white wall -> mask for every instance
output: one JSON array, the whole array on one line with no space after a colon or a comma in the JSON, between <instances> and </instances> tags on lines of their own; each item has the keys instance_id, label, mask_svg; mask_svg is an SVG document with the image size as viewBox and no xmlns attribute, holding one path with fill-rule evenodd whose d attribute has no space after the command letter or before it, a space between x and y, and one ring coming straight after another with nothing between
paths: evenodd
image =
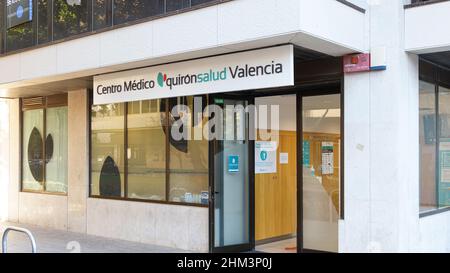
<instances>
[{"instance_id":1,"label":"white wall","mask_svg":"<svg viewBox=\"0 0 450 273\"><path fill-rule=\"evenodd\" d=\"M405 47L406 51L419 54L446 51L450 50L450 29L448 26L448 16L450 13L450 2L443 2L412 8L410 8L405 10Z\"/></svg>"}]
</instances>

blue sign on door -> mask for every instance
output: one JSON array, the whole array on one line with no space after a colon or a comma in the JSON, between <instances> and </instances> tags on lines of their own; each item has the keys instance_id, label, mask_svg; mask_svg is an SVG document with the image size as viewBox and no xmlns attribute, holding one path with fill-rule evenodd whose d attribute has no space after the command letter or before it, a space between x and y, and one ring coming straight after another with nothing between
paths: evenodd
<instances>
[{"instance_id":1,"label":"blue sign on door","mask_svg":"<svg viewBox=\"0 0 450 273\"><path fill-rule=\"evenodd\" d=\"M309 167L310 166L311 148L311 143L308 141L303 141L303 164L305 167Z\"/></svg>"},{"instance_id":2,"label":"blue sign on door","mask_svg":"<svg viewBox=\"0 0 450 273\"><path fill-rule=\"evenodd\" d=\"M236 173L239 172L239 156L235 155L229 155L228 160L228 172L232 173Z\"/></svg>"}]
</instances>

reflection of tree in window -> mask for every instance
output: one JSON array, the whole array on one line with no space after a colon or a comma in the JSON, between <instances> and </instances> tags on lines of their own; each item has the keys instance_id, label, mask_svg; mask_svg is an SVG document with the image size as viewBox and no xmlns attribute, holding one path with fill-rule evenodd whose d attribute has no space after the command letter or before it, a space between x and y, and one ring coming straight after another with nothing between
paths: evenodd
<instances>
[{"instance_id":1,"label":"reflection of tree in window","mask_svg":"<svg viewBox=\"0 0 450 273\"><path fill-rule=\"evenodd\" d=\"M89 30L89 20L88 3L91 1L85 0L80 0L76 1L70 0L54 0L54 39L59 39L78 34L85 32Z\"/></svg>"},{"instance_id":2,"label":"reflection of tree in window","mask_svg":"<svg viewBox=\"0 0 450 273\"><path fill-rule=\"evenodd\" d=\"M40 44L45 43L51 41L51 34L49 30L50 28L51 30L51 5L49 5L49 1L47 0L38 0L38 18L37 22L38 26L38 43Z\"/></svg>"},{"instance_id":3,"label":"reflection of tree in window","mask_svg":"<svg viewBox=\"0 0 450 273\"><path fill-rule=\"evenodd\" d=\"M143 0L114 0L114 24L119 24L140 19L164 13L164 0L155 0L151 1Z\"/></svg>"},{"instance_id":4,"label":"reflection of tree in window","mask_svg":"<svg viewBox=\"0 0 450 273\"><path fill-rule=\"evenodd\" d=\"M25 48L30 47L33 45L33 38L32 23L28 22L14 27L7 30L7 50L10 51L17 50Z\"/></svg>"},{"instance_id":5,"label":"reflection of tree in window","mask_svg":"<svg viewBox=\"0 0 450 273\"><path fill-rule=\"evenodd\" d=\"M112 22L111 5L111 0L97 0L93 1L93 29L96 30L111 26Z\"/></svg>"}]
</instances>

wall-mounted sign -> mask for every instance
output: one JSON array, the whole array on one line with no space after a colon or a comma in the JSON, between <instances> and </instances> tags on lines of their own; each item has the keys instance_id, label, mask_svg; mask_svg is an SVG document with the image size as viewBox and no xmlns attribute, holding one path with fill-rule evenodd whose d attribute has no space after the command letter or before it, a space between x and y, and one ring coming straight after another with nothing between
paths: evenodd
<instances>
[{"instance_id":1,"label":"wall-mounted sign","mask_svg":"<svg viewBox=\"0 0 450 273\"><path fill-rule=\"evenodd\" d=\"M33 20L33 0L6 0L7 22L7 29L14 27Z\"/></svg>"},{"instance_id":2,"label":"wall-mounted sign","mask_svg":"<svg viewBox=\"0 0 450 273\"><path fill-rule=\"evenodd\" d=\"M207 191L202 191L201 194L201 204L206 205L208 205L209 201L209 192Z\"/></svg>"},{"instance_id":3,"label":"wall-mounted sign","mask_svg":"<svg viewBox=\"0 0 450 273\"><path fill-rule=\"evenodd\" d=\"M343 57L344 71L346 73L350 73L359 72L370 71L370 54L354 54L352 55L348 55Z\"/></svg>"},{"instance_id":4,"label":"wall-mounted sign","mask_svg":"<svg viewBox=\"0 0 450 273\"><path fill-rule=\"evenodd\" d=\"M206 58L183 62L134 70L103 75L94 77L94 105L163 98L186 96L213 93L277 87L294 85L294 54L292 45L285 45L276 47Z\"/></svg>"},{"instance_id":5,"label":"wall-mounted sign","mask_svg":"<svg viewBox=\"0 0 450 273\"><path fill-rule=\"evenodd\" d=\"M229 155L228 158L228 172L232 173L236 173L239 172L239 156L237 155Z\"/></svg>"},{"instance_id":6,"label":"wall-mounted sign","mask_svg":"<svg viewBox=\"0 0 450 273\"><path fill-rule=\"evenodd\" d=\"M343 60L344 70L345 73L365 72L372 71L382 71L387 69L386 58L386 47L376 47L371 49L371 53L355 54L344 56Z\"/></svg>"},{"instance_id":7,"label":"wall-mounted sign","mask_svg":"<svg viewBox=\"0 0 450 273\"><path fill-rule=\"evenodd\" d=\"M334 173L334 144L331 142L322 142L322 175L333 175Z\"/></svg>"},{"instance_id":8,"label":"wall-mounted sign","mask_svg":"<svg viewBox=\"0 0 450 273\"><path fill-rule=\"evenodd\" d=\"M255 144L255 174L264 174L277 173L277 142L265 141L256 141Z\"/></svg>"}]
</instances>

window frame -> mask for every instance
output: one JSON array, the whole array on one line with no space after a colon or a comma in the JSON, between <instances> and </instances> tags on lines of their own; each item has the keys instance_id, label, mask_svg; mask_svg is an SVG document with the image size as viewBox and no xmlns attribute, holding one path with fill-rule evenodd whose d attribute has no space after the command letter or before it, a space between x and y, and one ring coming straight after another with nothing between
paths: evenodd
<instances>
[{"instance_id":1,"label":"window frame","mask_svg":"<svg viewBox=\"0 0 450 273\"><path fill-rule=\"evenodd\" d=\"M43 190L35 190L25 189L23 185L23 178L24 170L23 172L24 149L23 150L24 142L24 122L23 120L25 111L43 109L43 132L46 136L47 126L47 109L50 108L64 107L68 107L68 94L60 94L56 95L47 96L24 98L20 98L19 121L20 135L19 139L20 143L19 155L20 175L20 187L19 191L23 193L30 193L50 195L63 196L68 196L68 186L66 192L56 192L48 191L46 186L47 182L45 178L46 170L46 164L44 164L44 170L43 174L44 178L43 185ZM25 106L24 101L28 99L38 99L42 100L42 104L38 104L27 106ZM43 141L43 153L45 157L45 141ZM49 103L49 98L54 100Z\"/></svg>"},{"instance_id":2,"label":"window frame","mask_svg":"<svg viewBox=\"0 0 450 273\"><path fill-rule=\"evenodd\" d=\"M170 150L169 133L166 134L166 146L165 144L166 161L165 174L166 172L165 191L165 200L156 200L132 198L128 197L128 157L124 156L124 182L123 197L111 197L92 194L92 138L91 140L92 132L92 117L93 93L90 91L89 100L87 104L89 116L88 117L89 155L89 169L89 183L88 188L89 192L88 197L94 199L109 200L124 201L144 203L162 204L167 205L183 206L204 208L208 208L210 204L205 204L170 201ZM128 118L128 112L129 102L122 102L124 105L124 154L127 155L128 143L128 132L127 128ZM169 98L163 98L159 100L165 100L166 112L166 118L169 114ZM208 191L209 189L209 179L211 172L209 164L208 165ZM210 148L208 143L208 158L209 156Z\"/></svg>"},{"instance_id":3,"label":"window frame","mask_svg":"<svg viewBox=\"0 0 450 273\"><path fill-rule=\"evenodd\" d=\"M433 62L420 57L419 60L419 82L427 83L434 86L435 114L436 118L435 119L436 124L434 133L436 137L435 158L436 163L435 170L435 179L436 207L430 210L420 211L422 204L421 188L422 184L422 179L419 174L419 218L422 218L446 212L450 211L450 206L446 206L440 207L439 200L439 191L440 153L441 134L440 117L440 91L442 87L446 88L450 88L450 81L445 83L443 75L450 74L450 69L441 66ZM421 171L421 165L419 165L419 172ZM420 149L420 140L418 144ZM419 164L421 164L420 158L419 159ZM420 120L420 112L418 117ZM419 92L417 96L420 96ZM421 155L419 152L419 158Z\"/></svg>"}]
</instances>

